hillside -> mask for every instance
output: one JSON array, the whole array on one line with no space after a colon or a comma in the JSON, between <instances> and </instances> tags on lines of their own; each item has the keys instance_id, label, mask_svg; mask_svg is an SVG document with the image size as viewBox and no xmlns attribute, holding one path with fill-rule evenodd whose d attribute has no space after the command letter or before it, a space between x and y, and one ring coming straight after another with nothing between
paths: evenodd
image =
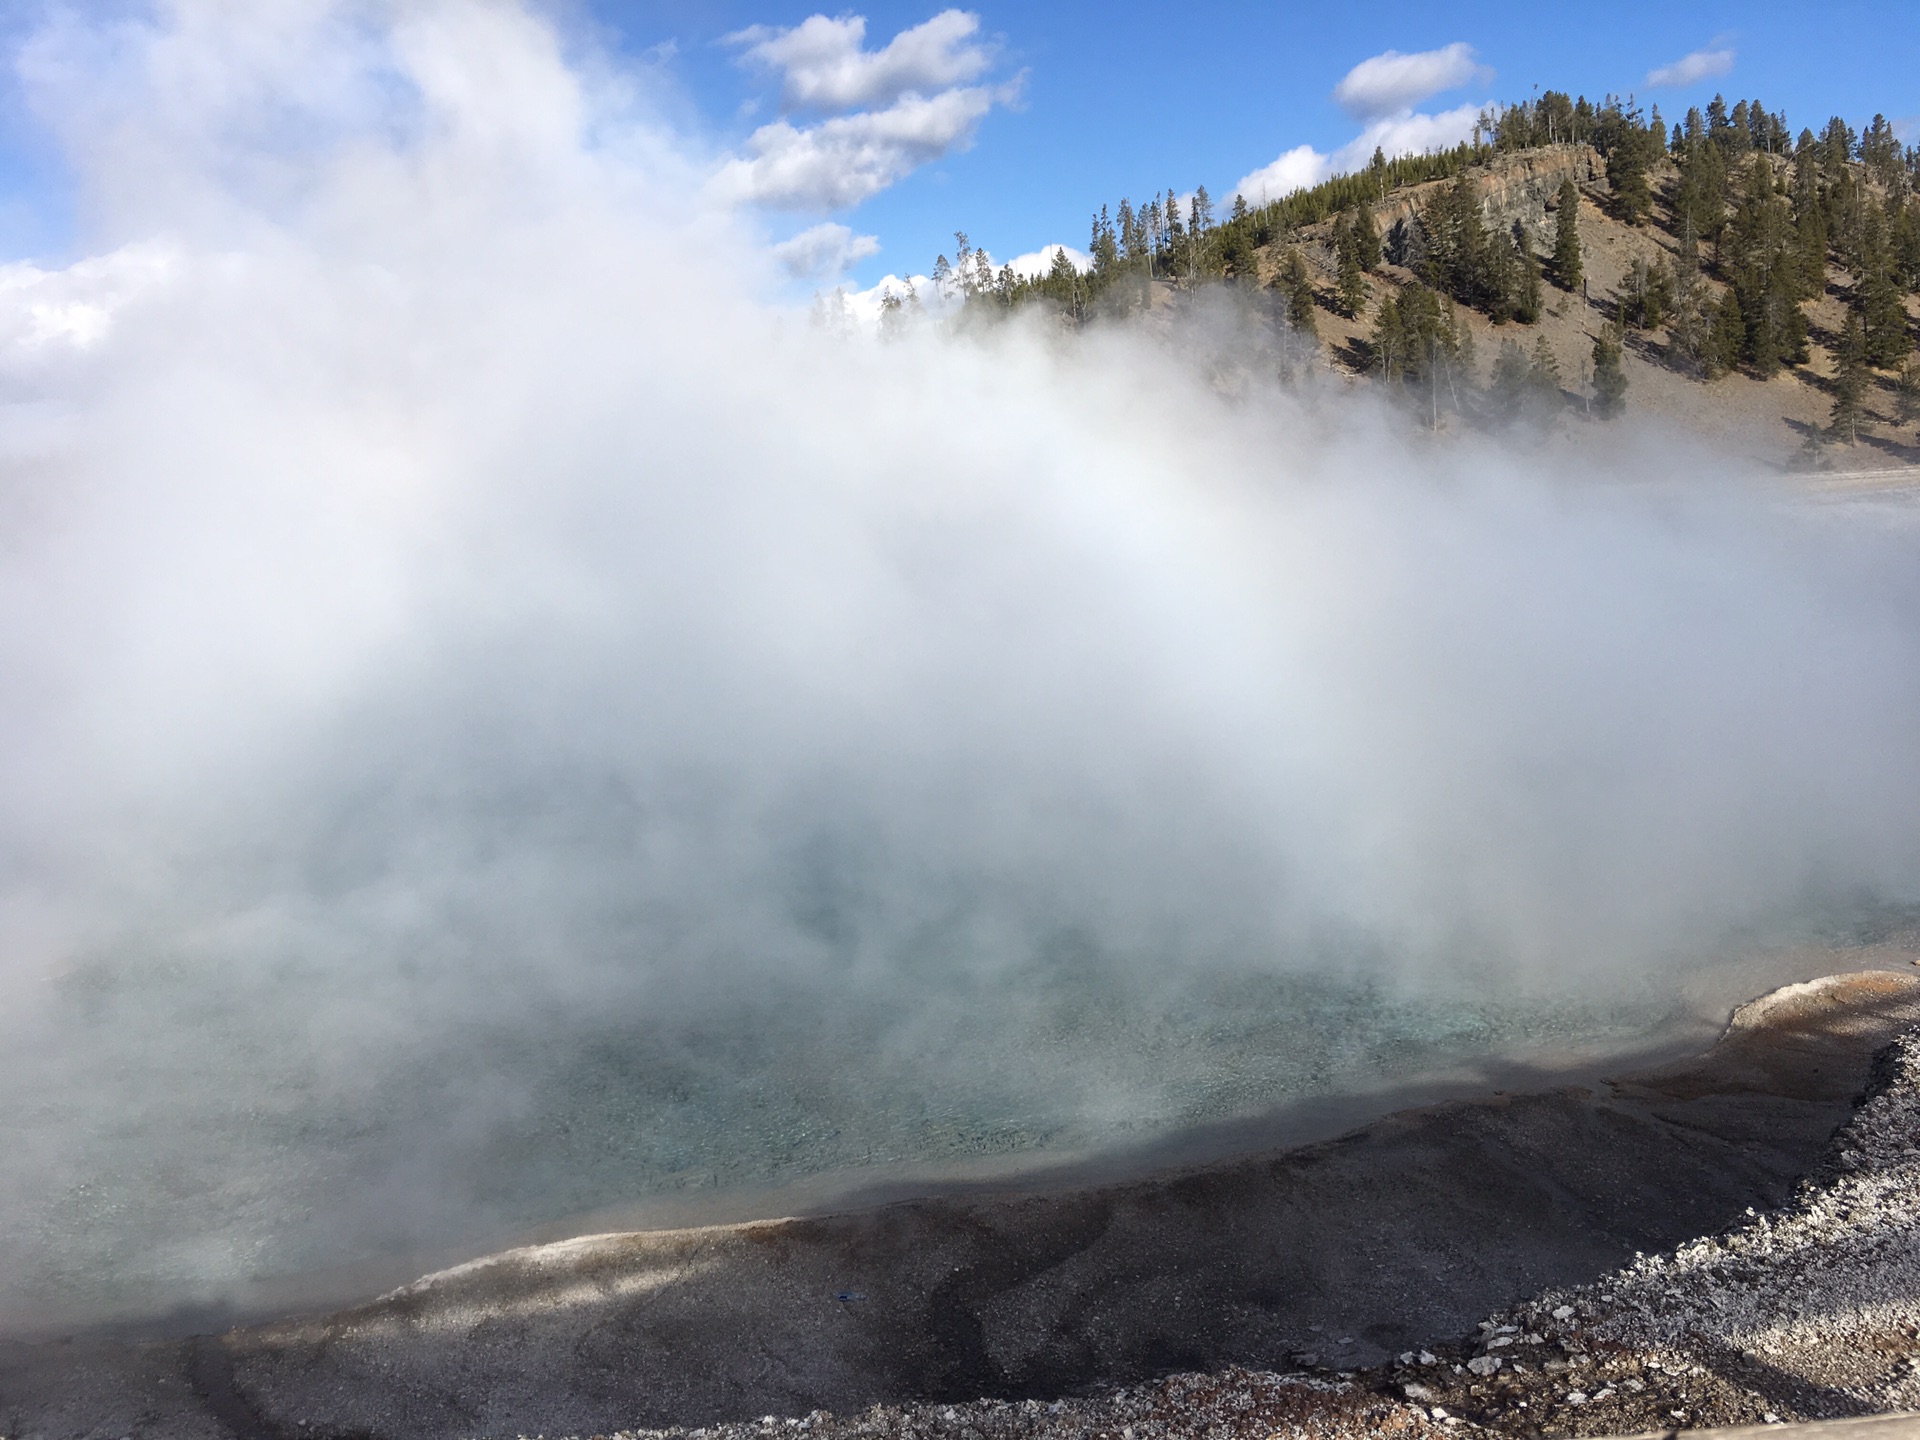
<instances>
[{"instance_id":1,"label":"hillside","mask_svg":"<svg viewBox=\"0 0 1920 1440\"><path fill-rule=\"evenodd\" d=\"M1089 268L1080 272L1061 253L1044 276L998 271L959 234L958 262L936 261L933 283L967 323L1037 304L1070 328L1140 322L1161 327L1230 295L1255 319L1283 384L1312 371L1388 385L1433 429L1600 423L1633 412L1693 428L1730 452L1780 467L1847 472L1909 466L1920 459L1920 362L1913 359L1920 302L1920 149L1902 147L1883 116L1857 134L1839 117L1794 139L1784 117L1755 103L1713 104L1672 127L1612 98L1599 106L1549 91L1539 99L1483 114L1472 144L1372 164L1255 208L1236 196L1230 215L1217 221L1205 190L1102 209L1092 218ZM882 328L902 318L899 297L883 299Z\"/></svg>"},{"instance_id":2,"label":"hillside","mask_svg":"<svg viewBox=\"0 0 1920 1440\"><path fill-rule=\"evenodd\" d=\"M1673 355L1673 337L1667 327L1627 332L1624 353L1629 408L1682 423L1723 443L1731 452L1778 464L1803 462L1813 436L1821 466L1862 469L1920 463L1920 438L1913 418L1900 419L1900 395L1893 374L1876 375L1867 393L1857 444L1822 440L1833 404L1832 388L1847 309L1848 275L1830 262L1824 293L1803 307L1809 322L1810 357L1764 381L1737 369L1707 381L1688 373ZM1555 194L1564 178L1573 177L1580 191L1578 226L1587 270L1584 293L1570 294L1548 284L1545 311L1536 325L1498 324L1463 306L1456 312L1474 339L1474 379L1483 387L1504 338L1531 347L1537 334L1545 336L1565 379L1564 398L1572 414L1584 419L1582 375L1590 371L1594 337L1609 324L1633 261L1674 263L1679 246L1671 196L1679 177L1670 160L1652 171L1655 199L1649 223L1635 227L1612 217L1605 163L1590 146L1561 145L1501 156L1468 170L1479 191L1490 229L1522 224L1542 255L1552 248ZM1338 267L1332 243L1335 222L1328 219L1262 248L1259 263L1263 280L1277 280L1287 245L1298 244L1324 294L1316 318L1329 368L1350 376L1369 375L1368 339L1380 299L1394 287L1418 284L1420 277L1409 267L1385 262L1367 280L1369 301L1360 319L1346 316L1330 301ZM1395 191L1370 208L1380 233L1414 218L1452 182L1438 179ZM1728 287L1708 276L1702 282L1717 300ZM1920 304L1907 296L1909 317L1920 315Z\"/></svg>"}]
</instances>

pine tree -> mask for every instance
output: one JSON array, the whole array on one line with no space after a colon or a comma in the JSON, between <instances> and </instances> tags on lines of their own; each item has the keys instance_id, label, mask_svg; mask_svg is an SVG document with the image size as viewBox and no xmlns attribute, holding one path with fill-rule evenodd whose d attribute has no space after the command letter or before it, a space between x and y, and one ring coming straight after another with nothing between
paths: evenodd
<instances>
[{"instance_id":1,"label":"pine tree","mask_svg":"<svg viewBox=\"0 0 1920 1440\"><path fill-rule=\"evenodd\" d=\"M1802 299L1816 299L1824 292L1826 285L1827 232L1824 210L1816 201L1796 213L1793 247L1798 296Z\"/></svg>"},{"instance_id":2,"label":"pine tree","mask_svg":"<svg viewBox=\"0 0 1920 1440\"><path fill-rule=\"evenodd\" d=\"M1850 269L1856 269L1865 207L1860 186L1856 184L1851 170L1844 170L1837 176L1827 181L1823 187L1822 201L1831 246L1843 265Z\"/></svg>"},{"instance_id":3,"label":"pine tree","mask_svg":"<svg viewBox=\"0 0 1920 1440\"><path fill-rule=\"evenodd\" d=\"M1335 224L1334 245L1336 256L1336 289L1341 309L1351 318L1358 318L1363 312L1369 293L1353 230L1344 218Z\"/></svg>"},{"instance_id":4,"label":"pine tree","mask_svg":"<svg viewBox=\"0 0 1920 1440\"><path fill-rule=\"evenodd\" d=\"M1731 149L1733 142L1731 132L1732 128L1724 96L1717 93L1707 106L1707 135L1710 140L1724 149Z\"/></svg>"},{"instance_id":5,"label":"pine tree","mask_svg":"<svg viewBox=\"0 0 1920 1440\"><path fill-rule=\"evenodd\" d=\"M1767 324L1772 334L1777 364L1791 366L1803 365L1809 358L1809 325L1800 306L1796 275L1790 263L1782 263L1770 276L1766 300Z\"/></svg>"},{"instance_id":6,"label":"pine tree","mask_svg":"<svg viewBox=\"0 0 1920 1440\"><path fill-rule=\"evenodd\" d=\"M1835 116L1830 119L1819 142L1821 166L1829 182L1833 183L1846 174L1846 166L1853 156L1856 140L1855 134L1841 116Z\"/></svg>"},{"instance_id":7,"label":"pine tree","mask_svg":"<svg viewBox=\"0 0 1920 1440\"><path fill-rule=\"evenodd\" d=\"M1663 257L1650 265L1643 258L1636 258L1630 266L1619 294L1624 321L1636 329L1648 330L1660 328L1666 320L1673 304L1673 277Z\"/></svg>"},{"instance_id":8,"label":"pine tree","mask_svg":"<svg viewBox=\"0 0 1920 1440\"><path fill-rule=\"evenodd\" d=\"M1461 302L1485 309L1498 323L1508 318L1512 301L1511 251L1502 232L1488 232L1478 189L1471 175L1463 171L1419 213L1416 222L1425 250L1422 278L1433 288Z\"/></svg>"},{"instance_id":9,"label":"pine tree","mask_svg":"<svg viewBox=\"0 0 1920 1440\"><path fill-rule=\"evenodd\" d=\"M1511 423L1520 413L1528 398L1530 371L1526 355L1514 340L1503 340L1494 364L1491 378L1490 393L1495 417L1502 423Z\"/></svg>"},{"instance_id":10,"label":"pine tree","mask_svg":"<svg viewBox=\"0 0 1920 1440\"><path fill-rule=\"evenodd\" d=\"M1543 333L1536 337L1530 360L1528 378L1529 391L1537 404L1545 404L1556 410L1562 406L1562 376L1558 362Z\"/></svg>"},{"instance_id":11,"label":"pine tree","mask_svg":"<svg viewBox=\"0 0 1920 1440\"><path fill-rule=\"evenodd\" d=\"M1646 132L1641 129L1633 115L1626 115L1605 154L1608 180L1620 218L1628 224L1637 226L1644 220L1651 206L1651 192L1647 176L1649 156Z\"/></svg>"},{"instance_id":12,"label":"pine tree","mask_svg":"<svg viewBox=\"0 0 1920 1440\"><path fill-rule=\"evenodd\" d=\"M1672 195L1676 226L1684 231L1689 228L1697 240L1705 240L1717 246L1725 227L1728 187L1723 148L1699 139L1685 145L1680 162L1680 177Z\"/></svg>"},{"instance_id":13,"label":"pine tree","mask_svg":"<svg viewBox=\"0 0 1920 1440\"><path fill-rule=\"evenodd\" d=\"M1090 253L1095 274L1104 279L1119 263L1119 248L1115 228L1110 218L1107 207L1103 206L1099 213L1092 218L1090 229Z\"/></svg>"},{"instance_id":14,"label":"pine tree","mask_svg":"<svg viewBox=\"0 0 1920 1440\"><path fill-rule=\"evenodd\" d=\"M1389 293L1381 302L1370 339L1373 366L1387 379L1397 379L1415 387L1437 426L1442 390L1452 399L1455 371L1471 368L1467 338L1451 300L1417 282Z\"/></svg>"},{"instance_id":15,"label":"pine tree","mask_svg":"<svg viewBox=\"0 0 1920 1440\"><path fill-rule=\"evenodd\" d=\"M1733 153L1738 156L1752 147L1752 127L1749 104L1744 100L1736 103L1729 118L1730 133L1729 138Z\"/></svg>"},{"instance_id":16,"label":"pine tree","mask_svg":"<svg viewBox=\"0 0 1920 1440\"><path fill-rule=\"evenodd\" d=\"M1713 308L1705 355L1709 378L1734 371L1739 365L1746 346L1746 327L1737 295L1729 289Z\"/></svg>"},{"instance_id":17,"label":"pine tree","mask_svg":"<svg viewBox=\"0 0 1920 1440\"><path fill-rule=\"evenodd\" d=\"M1887 204L1888 212L1889 245L1896 274L1903 288L1909 291L1920 291L1920 197L1910 197L1901 203L1890 193Z\"/></svg>"},{"instance_id":18,"label":"pine tree","mask_svg":"<svg viewBox=\"0 0 1920 1440\"><path fill-rule=\"evenodd\" d=\"M1116 220L1123 258L1130 267L1137 266L1144 258L1147 248L1144 236L1144 213L1136 215L1128 198L1122 197L1116 213Z\"/></svg>"},{"instance_id":19,"label":"pine tree","mask_svg":"<svg viewBox=\"0 0 1920 1440\"><path fill-rule=\"evenodd\" d=\"M954 235L956 246L956 258L949 275L950 283L964 301L971 304L993 287L993 276L990 261L985 252L972 246L966 231L955 231ZM938 283L937 268L935 279Z\"/></svg>"},{"instance_id":20,"label":"pine tree","mask_svg":"<svg viewBox=\"0 0 1920 1440\"><path fill-rule=\"evenodd\" d=\"M1817 202L1820 180L1819 147L1810 130L1803 129L1792 153L1792 166L1790 184L1790 194L1797 211Z\"/></svg>"},{"instance_id":21,"label":"pine tree","mask_svg":"<svg viewBox=\"0 0 1920 1440\"><path fill-rule=\"evenodd\" d=\"M1704 372L1713 369L1708 354L1713 316L1698 269L1697 257L1684 242L1672 268L1672 312L1667 324L1670 357L1677 358L1688 367Z\"/></svg>"},{"instance_id":22,"label":"pine tree","mask_svg":"<svg viewBox=\"0 0 1920 1440\"><path fill-rule=\"evenodd\" d=\"M1201 185L1197 189L1192 200L1191 221L1191 229L1198 235L1203 235L1214 226L1214 215L1212 201L1205 186Z\"/></svg>"},{"instance_id":23,"label":"pine tree","mask_svg":"<svg viewBox=\"0 0 1920 1440\"><path fill-rule=\"evenodd\" d=\"M1561 184L1557 199L1556 228L1553 264L1555 279L1562 289L1572 292L1580 287L1583 276L1582 251L1578 230L1579 189L1569 175Z\"/></svg>"},{"instance_id":24,"label":"pine tree","mask_svg":"<svg viewBox=\"0 0 1920 1440\"><path fill-rule=\"evenodd\" d=\"M1829 424L1829 434L1834 440L1850 444L1856 442L1868 380L1865 331L1857 310L1849 313L1837 357L1837 369L1833 384L1833 402Z\"/></svg>"},{"instance_id":25,"label":"pine tree","mask_svg":"<svg viewBox=\"0 0 1920 1440\"><path fill-rule=\"evenodd\" d=\"M1624 409L1628 383L1622 363L1622 345L1617 329L1610 324L1594 337L1592 353L1594 401L1595 411L1602 419L1615 419Z\"/></svg>"},{"instance_id":26,"label":"pine tree","mask_svg":"<svg viewBox=\"0 0 1920 1440\"><path fill-rule=\"evenodd\" d=\"M889 286L883 289L880 299L879 331L882 338L888 340L898 339L906 333L908 318L906 298ZM913 291L909 285L909 295Z\"/></svg>"},{"instance_id":27,"label":"pine tree","mask_svg":"<svg viewBox=\"0 0 1920 1440\"><path fill-rule=\"evenodd\" d=\"M1777 193L1769 161L1757 154L1745 173L1742 198L1730 222L1722 253L1722 267L1736 297L1746 333L1741 353L1761 379L1769 378L1784 364L1798 363L1805 353L1806 319L1797 307L1804 279L1788 201Z\"/></svg>"},{"instance_id":28,"label":"pine tree","mask_svg":"<svg viewBox=\"0 0 1920 1440\"><path fill-rule=\"evenodd\" d=\"M1853 299L1863 325L1867 362L1876 368L1896 369L1912 350L1909 323L1887 235L1884 214L1879 206L1867 206Z\"/></svg>"},{"instance_id":29,"label":"pine tree","mask_svg":"<svg viewBox=\"0 0 1920 1440\"><path fill-rule=\"evenodd\" d=\"M1512 309L1514 318L1524 324L1534 324L1539 320L1543 307L1542 283L1539 264L1534 255L1531 243L1521 223L1515 221L1512 231L1516 285Z\"/></svg>"},{"instance_id":30,"label":"pine tree","mask_svg":"<svg viewBox=\"0 0 1920 1440\"><path fill-rule=\"evenodd\" d=\"M1296 247L1290 247L1283 262L1280 279L1286 298L1288 324L1295 333L1317 335L1316 298L1309 270L1303 255Z\"/></svg>"},{"instance_id":31,"label":"pine tree","mask_svg":"<svg viewBox=\"0 0 1920 1440\"><path fill-rule=\"evenodd\" d=\"M1903 148L1890 123L1883 114L1876 114L1866 132L1860 137L1859 156L1883 188L1890 188L1897 183L1903 166Z\"/></svg>"},{"instance_id":32,"label":"pine tree","mask_svg":"<svg viewBox=\"0 0 1920 1440\"><path fill-rule=\"evenodd\" d=\"M1480 247L1480 263L1470 298L1480 298L1490 319L1498 326L1514 318L1521 284L1521 260L1508 235L1497 230L1485 235Z\"/></svg>"},{"instance_id":33,"label":"pine tree","mask_svg":"<svg viewBox=\"0 0 1920 1440\"><path fill-rule=\"evenodd\" d=\"M1920 417L1920 362L1910 359L1902 366L1895 383L1896 420L1902 425L1910 424Z\"/></svg>"},{"instance_id":34,"label":"pine tree","mask_svg":"<svg viewBox=\"0 0 1920 1440\"><path fill-rule=\"evenodd\" d=\"M1258 269L1257 250L1248 225L1229 224L1217 231L1217 242L1213 248L1212 261L1219 271L1248 286L1258 286Z\"/></svg>"},{"instance_id":35,"label":"pine tree","mask_svg":"<svg viewBox=\"0 0 1920 1440\"><path fill-rule=\"evenodd\" d=\"M1369 342L1370 365L1389 381L1406 376L1407 346L1405 328L1402 322L1400 300L1405 291L1393 290L1384 297L1377 311Z\"/></svg>"},{"instance_id":36,"label":"pine tree","mask_svg":"<svg viewBox=\"0 0 1920 1440\"><path fill-rule=\"evenodd\" d=\"M1048 273L1038 285L1041 292L1061 306L1076 322L1085 317L1086 288L1079 273L1068 256L1065 247L1056 248Z\"/></svg>"},{"instance_id":37,"label":"pine tree","mask_svg":"<svg viewBox=\"0 0 1920 1440\"><path fill-rule=\"evenodd\" d=\"M1196 191L1190 203L1187 240L1188 262L1188 276L1192 278L1198 276L1201 266L1203 243L1214 222L1212 203L1205 186L1201 185Z\"/></svg>"},{"instance_id":38,"label":"pine tree","mask_svg":"<svg viewBox=\"0 0 1920 1440\"><path fill-rule=\"evenodd\" d=\"M1356 257L1362 270L1370 274L1379 267L1383 257L1382 241L1370 208L1362 204L1355 212L1351 228Z\"/></svg>"}]
</instances>

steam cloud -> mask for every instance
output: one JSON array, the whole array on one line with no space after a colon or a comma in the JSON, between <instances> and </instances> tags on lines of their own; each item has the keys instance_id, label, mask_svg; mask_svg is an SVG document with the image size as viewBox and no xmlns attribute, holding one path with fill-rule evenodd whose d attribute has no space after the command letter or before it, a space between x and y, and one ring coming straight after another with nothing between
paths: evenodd
<instances>
[{"instance_id":1,"label":"steam cloud","mask_svg":"<svg viewBox=\"0 0 1920 1440\"><path fill-rule=\"evenodd\" d=\"M0 1313L60 1301L103 1312L218 1297L246 1279L613 1204L647 1185L761 1184L817 1169L1112 1138L1479 1047L1526 1023L1644 1023L1687 959L1833 895L1912 899L1920 874L1913 534L1786 506L1669 438L1610 431L1611 454L1420 440L1360 398L1215 383L1230 342L1206 366L1137 336L837 339L740 290L775 269L741 222L683 205L704 183L691 147L510 3L235 7L181 1L143 25L56 24L22 51L21 72L84 182L96 259L2 276L0 715Z\"/></svg>"}]
</instances>

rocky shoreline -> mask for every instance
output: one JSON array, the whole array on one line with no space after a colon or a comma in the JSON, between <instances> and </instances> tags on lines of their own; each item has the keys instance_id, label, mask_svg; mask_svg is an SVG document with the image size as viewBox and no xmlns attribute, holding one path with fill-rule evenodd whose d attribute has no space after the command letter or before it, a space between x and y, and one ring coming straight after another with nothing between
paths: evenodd
<instances>
[{"instance_id":1,"label":"rocky shoreline","mask_svg":"<svg viewBox=\"0 0 1920 1440\"><path fill-rule=\"evenodd\" d=\"M1329 1141L1075 1192L931 1198L857 1213L686 1231L599 1236L486 1257L349 1310L189 1339L0 1344L0 1435L29 1440L128 1435L170 1440L646 1435L664 1440L762 1440L804 1433L827 1440L1070 1440L1434 1434L1583 1435L1873 1413L1920 1403L1920 1151L1920 975L1863 971L1781 989L1743 1008L1704 1056L1600 1084L1439 1104L1388 1116Z\"/></svg>"},{"instance_id":2,"label":"rocky shoreline","mask_svg":"<svg viewBox=\"0 0 1920 1440\"><path fill-rule=\"evenodd\" d=\"M1553 1290L1478 1322L1476 1337L1402 1354L1386 1365L1355 1371L1306 1364L1281 1372L1242 1369L1164 1377L1146 1385L1051 1402L878 1407L841 1421L828 1414L692 1429L619 1432L615 1440L761 1440L802 1432L822 1440L1168 1440L1172 1437L1414 1435L1605 1436L1841 1418L1920 1409L1920 1031L1909 1031L1880 1051L1858 1110L1784 1208L1660 1254L1645 1256L1584 1286Z\"/></svg>"}]
</instances>

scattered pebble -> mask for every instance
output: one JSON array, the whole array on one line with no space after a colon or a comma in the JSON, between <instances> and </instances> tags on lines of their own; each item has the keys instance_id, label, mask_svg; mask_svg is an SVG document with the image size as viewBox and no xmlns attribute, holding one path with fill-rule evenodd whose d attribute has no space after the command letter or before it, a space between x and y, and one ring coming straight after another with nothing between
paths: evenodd
<instances>
[{"instance_id":1,"label":"scattered pebble","mask_svg":"<svg viewBox=\"0 0 1920 1440\"><path fill-rule=\"evenodd\" d=\"M1546 1294L1485 1321L1457 1344L1406 1350L1378 1370L1321 1370L1317 1356L1298 1354L1300 1369L1286 1373L1234 1368L1053 1401L881 1406L844 1418L817 1411L796 1424L821 1440L1364 1440L1429 1440L1446 1433L1473 1437L1602 1436L1690 1427L1766 1424L1920 1408L1920 1032L1902 1037L1878 1056L1868 1093L1829 1147L1827 1160L1778 1212L1747 1212L1733 1228L1633 1262L1587 1286ZM746 1423L697 1430L631 1431L601 1440L762 1440L763 1431ZM1526 1346L1533 1366L1502 1362L1514 1346ZM1764 1396L1749 1387L1754 1376L1767 1376Z\"/></svg>"}]
</instances>

